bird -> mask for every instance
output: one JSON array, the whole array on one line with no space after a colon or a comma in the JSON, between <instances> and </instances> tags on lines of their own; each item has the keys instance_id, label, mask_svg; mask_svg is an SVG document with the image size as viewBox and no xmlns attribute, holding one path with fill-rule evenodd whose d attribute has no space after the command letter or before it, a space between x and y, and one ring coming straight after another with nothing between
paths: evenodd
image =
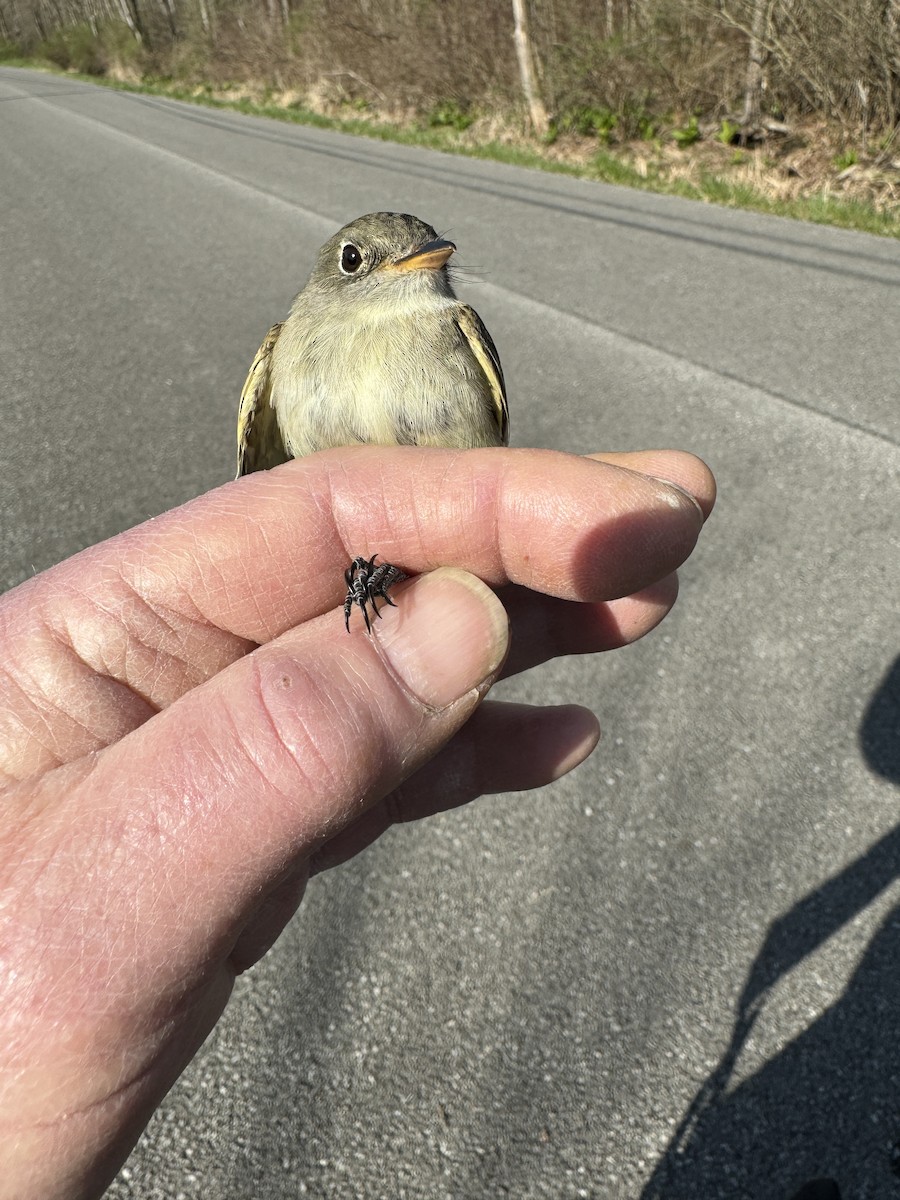
<instances>
[{"instance_id":1,"label":"bird","mask_svg":"<svg viewBox=\"0 0 900 1200\"><path fill-rule=\"evenodd\" d=\"M241 393L237 429L237 478L325 449L363 444L433 446L465 449L509 444L507 391L497 348L479 315L456 297L447 264L457 247L427 223L408 213L372 212L348 222L320 248L308 281L294 300L287 319L270 327L253 361ZM367 630L371 630L368 607L379 617L378 597L393 605L388 589L408 576L398 567L374 559L356 556L346 572L345 623L348 629L353 606L360 607Z\"/></svg>"}]
</instances>

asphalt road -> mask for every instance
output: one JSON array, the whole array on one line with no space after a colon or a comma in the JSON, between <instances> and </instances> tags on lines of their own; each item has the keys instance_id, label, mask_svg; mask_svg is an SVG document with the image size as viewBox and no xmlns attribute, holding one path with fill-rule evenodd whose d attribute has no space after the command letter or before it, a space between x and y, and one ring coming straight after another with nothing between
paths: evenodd
<instances>
[{"instance_id":1,"label":"asphalt road","mask_svg":"<svg viewBox=\"0 0 900 1200\"><path fill-rule=\"evenodd\" d=\"M682 596L670 619L640 645L601 659L562 659L500 689L509 698L583 701L600 714L606 739L587 765L544 793L501 797L391 834L357 861L315 882L300 914L265 962L240 981L225 1019L157 1116L109 1194L117 1200L330 1197L780 1200L811 1175L837 1176L849 1200L900 1197L891 1151L900 1138L900 658L900 243L100 89L62 78L0 69L0 502L0 572L9 586L77 550L230 478L236 396L262 333L287 310L319 244L345 220L371 209L410 210L451 234L470 273L460 289L491 328L507 369L514 443L578 450L666 445L694 449L715 468L721 487L718 511L683 575Z\"/></svg>"}]
</instances>

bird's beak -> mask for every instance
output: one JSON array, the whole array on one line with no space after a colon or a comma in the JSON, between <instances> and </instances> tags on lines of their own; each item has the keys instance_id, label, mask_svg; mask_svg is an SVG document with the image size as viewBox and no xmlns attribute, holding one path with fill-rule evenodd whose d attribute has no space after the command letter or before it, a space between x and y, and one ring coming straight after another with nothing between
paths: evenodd
<instances>
[{"instance_id":1,"label":"bird's beak","mask_svg":"<svg viewBox=\"0 0 900 1200\"><path fill-rule=\"evenodd\" d=\"M403 272L420 269L438 270L443 267L456 248L455 244L449 241L441 239L436 239L425 244L410 254L394 262L385 263L385 268L392 271Z\"/></svg>"}]
</instances>

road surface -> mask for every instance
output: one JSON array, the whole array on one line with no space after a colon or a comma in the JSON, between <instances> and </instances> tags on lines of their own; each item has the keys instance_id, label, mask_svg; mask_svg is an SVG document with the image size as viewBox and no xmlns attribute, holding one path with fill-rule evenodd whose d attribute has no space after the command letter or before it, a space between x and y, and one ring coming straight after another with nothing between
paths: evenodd
<instances>
[{"instance_id":1,"label":"road surface","mask_svg":"<svg viewBox=\"0 0 900 1200\"><path fill-rule=\"evenodd\" d=\"M853 1200L900 1196L890 1152L900 1137L900 832L897 783L900 779L900 243L207 109L9 68L0 69L0 502L0 568L5 586L231 477L236 396L263 332L285 313L321 242L349 218L373 209L410 210L451 235L466 271L459 290L482 314L504 358L515 443L575 450L678 446L700 453L720 479L719 507L683 577L674 614L642 644L601 659L561 659L499 689L508 698L585 702L599 714L606 737L589 764L543 793L500 797L390 834L358 860L318 880L276 949L239 983L226 1017L156 1117L109 1194L116 1200L336 1198L780 1200L811 1175L835 1175Z\"/></svg>"}]
</instances>

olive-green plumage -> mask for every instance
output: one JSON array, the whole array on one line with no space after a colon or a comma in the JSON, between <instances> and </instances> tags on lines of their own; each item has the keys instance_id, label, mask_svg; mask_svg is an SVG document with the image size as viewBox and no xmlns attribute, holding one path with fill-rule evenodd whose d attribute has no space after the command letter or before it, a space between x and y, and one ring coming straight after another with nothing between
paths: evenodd
<instances>
[{"instance_id":1,"label":"olive-green plumage","mask_svg":"<svg viewBox=\"0 0 900 1200\"><path fill-rule=\"evenodd\" d=\"M295 300L287 320L271 328L255 358L241 396L238 426L238 476L325 448L361 444L440 446L466 448L507 444L508 434L507 404L502 369L492 339L475 311L455 298L446 263L456 246L440 238L432 227L408 214L372 213L348 224L323 245L309 280Z\"/></svg>"}]
</instances>

